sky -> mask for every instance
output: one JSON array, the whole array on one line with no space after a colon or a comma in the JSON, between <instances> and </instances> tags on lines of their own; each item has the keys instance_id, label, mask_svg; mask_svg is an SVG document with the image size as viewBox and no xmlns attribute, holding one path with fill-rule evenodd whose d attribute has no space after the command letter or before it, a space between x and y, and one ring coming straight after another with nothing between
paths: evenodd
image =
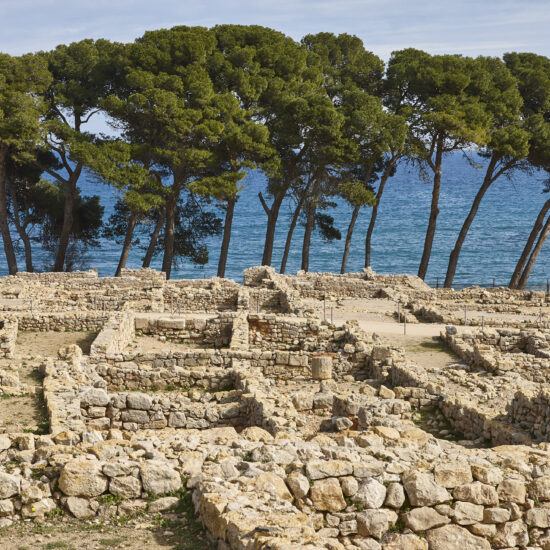
<instances>
[{"instance_id":1,"label":"sky","mask_svg":"<svg viewBox=\"0 0 550 550\"><path fill-rule=\"evenodd\" d=\"M432 53L461 53L465 55L500 55L508 51L529 51L550 56L550 0L408 0L130 0L0 0L0 51L14 55L53 48L60 43L67 43L85 38L105 38L116 41L132 41L146 30L183 25L211 26L224 23L255 24L272 27L298 39L306 34L324 31L355 34L363 40L367 48L387 61L392 51L414 46Z\"/></svg>"}]
</instances>

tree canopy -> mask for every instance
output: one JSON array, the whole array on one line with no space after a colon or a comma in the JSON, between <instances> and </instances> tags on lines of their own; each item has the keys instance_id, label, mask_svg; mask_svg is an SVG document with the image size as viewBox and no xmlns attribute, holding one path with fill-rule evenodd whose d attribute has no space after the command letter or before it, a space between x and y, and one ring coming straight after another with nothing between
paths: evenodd
<instances>
[{"instance_id":1,"label":"tree canopy","mask_svg":"<svg viewBox=\"0 0 550 550\"><path fill-rule=\"evenodd\" d=\"M271 265L281 204L293 205L281 268L285 269L295 226L303 224L302 269L309 270L310 243L316 234L325 240L340 240L342 232L330 209L343 200L351 209L340 270L345 272L356 221L363 207L372 208L365 243L365 267L371 266L371 242L384 188L401 162L407 162L432 182L432 199L418 276L426 278L439 214L439 201L447 154L457 151L471 157L474 151L484 163L485 172L449 259L445 286L452 286L461 251L485 193L501 176L511 177L515 171L550 170L550 59L532 53L507 53L503 58L436 55L412 48L393 52L387 65L356 36L324 32L306 35L298 42L280 32L260 26L220 25L211 28L182 26L150 31L128 44L88 39L59 46L52 51L13 57L0 53L0 227L9 273L17 272L19 243L23 243L26 269L33 270L32 243L39 243L51 253L53 271L73 269L72 250L96 245L100 235L115 238L122 247L116 275L126 266L132 245L145 249L144 267L159 253L167 277L179 257L202 265L210 260L206 240L221 234L218 276L225 276L235 210L248 170L261 170L267 178L258 203L267 216L262 264ZM549 207L540 213L510 285L524 285L544 239L542 225ZM114 188L117 199L115 214L105 222L98 198L81 195L82 174ZM90 120L100 117L111 127L110 133L91 131Z\"/></svg>"}]
</instances>

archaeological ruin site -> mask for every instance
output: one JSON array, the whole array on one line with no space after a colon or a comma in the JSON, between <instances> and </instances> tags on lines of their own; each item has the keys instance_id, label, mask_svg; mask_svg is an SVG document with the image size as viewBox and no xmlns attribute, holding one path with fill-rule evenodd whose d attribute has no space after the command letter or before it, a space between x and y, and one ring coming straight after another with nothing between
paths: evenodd
<instances>
[{"instance_id":1,"label":"archaeological ruin site","mask_svg":"<svg viewBox=\"0 0 550 550\"><path fill-rule=\"evenodd\" d=\"M272 268L256 267L244 271L243 285L226 279L165 280L164 274L150 269L124 270L120 278L99 278L96 271L65 273L24 273L0 279L0 533L19 524L35 525L62 516L86 522L168 515L187 497L204 529L204 548L222 550L431 550L550 549L550 297L543 292L473 287L459 291L431 288L416 277L403 275L303 273L279 276Z\"/></svg>"}]
</instances>

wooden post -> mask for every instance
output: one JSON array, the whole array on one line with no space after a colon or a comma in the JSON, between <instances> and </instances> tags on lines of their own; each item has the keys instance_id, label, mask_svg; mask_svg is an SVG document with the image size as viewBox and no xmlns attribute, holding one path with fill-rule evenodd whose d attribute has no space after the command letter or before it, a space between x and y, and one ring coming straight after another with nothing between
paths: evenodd
<instances>
[{"instance_id":1,"label":"wooden post","mask_svg":"<svg viewBox=\"0 0 550 550\"><path fill-rule=\"evenodd\" d=\"M406 335L407 319L406 313L404 316L404 335Z\"/></svg>"},{"instance_id":2,"label":"wooden post","mask_svg":"<svg viewBox=\"0 0 550 550\"><path fill-rule=\"evenodd\" d=\"M436 280L436 289L439 289L439 277L437 277Z\"/></svg>"},{"instance_id":3,"label":"wooden post","mask_svg":"<svg viewBox=\"0 0 550 550\"><path fill-rule=\"evenodd\" d=\"M401 321L401 309L400 298L398 301L398 322L400 325Z\"/></svg>"},{"instance_id":4,"label":"wooden post","mask_svg":"<svg viewBox=\"0 0 550 550\"><path fill-rule=\"evenodd\" d=\"M323 297L323 321L326 321L327 319L327 297L326 293Z\"/></svg>"},{"instance_id":5,"label":"wooden post","mask_svg":"<svg viewBox=\"0 0 550 550\"><path fill-rule=\"evenodd\" d=\"M495 288L495 278L493 278L492 285L493 288Z\"/></svg>"},{"instance_id":6,"label":"wooden post","mask_svg":"<svg viewBox=\"0 0 550 550\"><path fill-rule=\"evenodd\" d=\"M333 324L333 307L331 304L331 324Z\"/></svg>"},{"instance_id":7,"label":"wooden post","mask_svg":"<svg viewBox=\"0 0 550 550\"><path fill-rule=\"evenodd\" d=\"M467 307L465 304L464 309L464 325L468 324L467 323Z\"/></svg>"}]
</instances>

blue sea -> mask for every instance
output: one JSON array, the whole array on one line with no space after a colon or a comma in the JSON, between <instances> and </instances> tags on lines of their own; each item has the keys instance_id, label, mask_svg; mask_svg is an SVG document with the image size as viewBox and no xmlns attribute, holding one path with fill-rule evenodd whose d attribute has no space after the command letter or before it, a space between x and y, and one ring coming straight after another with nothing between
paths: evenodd
<instances>
[{"instance_id":1,"label":"blue sea","mask_svg":"<svg viewBox=\"0 0 550 550\"><path fill-rule=\"evenodd\" d=\"M476 284L486 286L507 284L540 208L548 196L542 192L545 173L515 172L512 177L499 179L486 194L462 250L455 279L455 288ZM431 182L423 180L415 168L403 164L388 182L380 205L372 245L372 268L379 273L417 273L429 215L432 187ZM437 278L443 283L449 256L458 233L484 175L484 167L475 167L458 152L445 157L437 228L426 282L435 287ZM244 187L236 206L226 276L241 282L244 269L261 263L267 218L256 194L265 187L265 177L261 171L250 171L242 182ZM318 233L314 233L310 255L310 271L339 272L347 227L351 213L351 206L341 199L336 207L325 212L335 217L335 226L342 232L342 241L324 242ZM101 239L101 247L92 249L85 261L87 268L98 268L100 276L110 276L115 272L121 247L111 240ZM216 276L221 236L208 240L209 263L202 268L184 260L173 272L173 278L199 278ZM360 272L364 263L364 241L370 217L370 208L365 207L360 214L355 227L347 270ZM81 187L83 195L99 195L107 218L112 213L116 195L113 188L83 177ZM293 205L289 200L281 209L273 258L274 267L279 268ZM529 281L531 288L543 288L550 277L550 243L546 243ZM303 227L297 226L287 267L287 273L294 273L300 268ZM131 252L127 267L139 268L143 251L136 248ZM45 257L35 246L35 266L44 265ZM0 276L7 273L6 265L2 254ZM158 256L151 267L160 268L161 260ZM18 268L25 268L22 255ZM484 164L484 160L476 157L476 163Z\"/></svg>"}]
</instances>

